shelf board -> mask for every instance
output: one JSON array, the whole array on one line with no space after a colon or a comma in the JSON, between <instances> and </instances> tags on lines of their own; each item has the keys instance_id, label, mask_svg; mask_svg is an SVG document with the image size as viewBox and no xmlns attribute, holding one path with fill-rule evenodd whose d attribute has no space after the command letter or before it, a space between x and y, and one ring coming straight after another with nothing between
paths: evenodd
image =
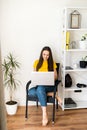
<instances>
[{"instance_id":1,"label":"shelf board","mask_svg":"<svg viewBox=\"0 0 87 130\"><path fill-rule=\"evenodd\" d=\"M87 28L82 28L76 29L68 28L65 30L70 31L87 31Z\"/></svg>"},{"instance_id":2,"label":"shelf board","mask_svg":"<svg viewBox=\"0 0 87 130\"><path fill-rule=\"evenodd\" d=\"M76 107L69 107L65 108L64 106L64 109L76 109L83 108L87 108L87 101L75 101L77 105Z\"/></svg>"},{"instance_id":3,"label":"shelf board","mask_svg":"<svg viewBox=\"0 0 87 130\"><path fill-rule=\"evenodd\" d=\"M87 68L77 68L75 69L70 69L64 70L67 72L83 72L87 71Z\"/></svg>"},{"instance_id":4,"label":"shelf board","mask_svg":"<svg viewBox=\"0 0 87 130\"><path fill-rule=\"evenodd\" d=\"M78 88L77 86L73 86L69 88L65 88L65 91L70 91L79 90L83 90L87 91L87 87L83 88Z\"/></svg>"},{"instance_id":5,"label":"shelf board","mask_svg":"<svg viewBox=\"0 0 87 130\"><path fill-rule=\"evenodd\" d=\"M66 10L69 9L69 10L74 9L79 9L84 10L82 9L87 9L87 7L83 6L85 7L80 6L76 6L74 7L71 6L63 8Z\"/></svg>"},{"instance_id":6,"label":"shelf board","mask_svg":"<svg viewBox=\"0 0 87 130\"><path fill-rule=\"evenodd\" d=\"M74 29L70 28L63 28L63 31L66 31L64 32L69 31L87 31L87 27L85 28Z\"/></svg>"},{"instance_id":7,"label":"shelf board","mask_svg":"<svg viewBox=\"0 0 87 130\"><path fill-rule=\"evenodd\" d=\"M68 52L82 52L87 51L87 49L69 49L64 51Z\"/></svg>"},{"instance_id":8,"label":"shelf board","mask_svg":"<svg viewBox=\"0 0 87 130\"><path fill-rule=\"evenodd\" d=\"M62 49L62 52L65 52L63 51L68 52L87 52L87 49L70 49L66 50Z\"/></svg>"}]
</instances>

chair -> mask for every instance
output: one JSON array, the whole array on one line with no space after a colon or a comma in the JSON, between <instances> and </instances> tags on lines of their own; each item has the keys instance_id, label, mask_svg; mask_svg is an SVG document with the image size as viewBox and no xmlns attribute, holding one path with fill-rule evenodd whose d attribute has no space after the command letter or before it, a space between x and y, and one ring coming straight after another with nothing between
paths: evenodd
<instances>
[{"instance_id":1,"label":"chair","mask_svg":"<svg viewBox=\"0 0 87 130\"><path fill-rule=\"evenodd\" d=\"M57 110L58 108L58 100L55 100L55 97L57 89L58 84L62 81L58 80L56 80L55 83L54 91L53 94L54 92L53 96L54 94L53 98L52 96L47 96L47 103L53 103L53 107L52 116L52 123L54 123L55 119L55 105ZM25 117L27 120L28 116L28 101L36 101L36 105L38 108L38 102L39 102L38 98L34 97L30 95L28 95L28 90L30 85L32 81L31 80L27 82L26 87L26 104ZM57 73L59 73L59 69L60 63L56 63L57 67ZM48 94L47 93L47 95L48 95Z\"/></svg>"}]
</instances>

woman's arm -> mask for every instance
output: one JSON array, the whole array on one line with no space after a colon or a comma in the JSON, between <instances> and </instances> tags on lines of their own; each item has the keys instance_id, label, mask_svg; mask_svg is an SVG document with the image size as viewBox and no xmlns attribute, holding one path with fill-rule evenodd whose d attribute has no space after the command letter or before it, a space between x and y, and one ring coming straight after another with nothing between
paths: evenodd
<instances>
[{"instance_id":1,"label":"woman's arm","mask_svg":"<svg viewBox=\"0 0 87 130\"><path fill-rule=\"evenodd\" d=\"M57 70L55 68L54 70L54 79L57 80L58 78Z\"/></svg>"}]
</instances>

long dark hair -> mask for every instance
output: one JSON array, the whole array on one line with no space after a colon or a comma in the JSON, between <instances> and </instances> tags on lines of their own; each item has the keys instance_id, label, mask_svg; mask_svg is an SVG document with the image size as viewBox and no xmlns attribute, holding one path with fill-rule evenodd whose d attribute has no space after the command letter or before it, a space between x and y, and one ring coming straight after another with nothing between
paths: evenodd
<instances>
[{"instance_id":1,"label":"long dark hair","mask_svg":"<svg viewBox=\"0 0 87 130\"><path fill-rule=\"evenodd\" d=\"M42 54L44 50L50 51L49 52L48 65L48 71L53 71L54 70L53 67L53 58L51 48L47 46L43 47L40 54L39 61L36 67L36 71L38 71L41 67L43 63L43 59Z\"/></svg>"}]
</instances>

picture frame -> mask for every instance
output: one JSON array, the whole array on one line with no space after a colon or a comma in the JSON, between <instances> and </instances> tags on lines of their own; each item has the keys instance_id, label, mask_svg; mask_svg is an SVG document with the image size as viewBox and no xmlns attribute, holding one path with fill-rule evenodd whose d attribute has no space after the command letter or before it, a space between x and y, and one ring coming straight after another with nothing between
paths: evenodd
<instances>
[{"instance_id":1,"label":"picture frame","mask_svg":"<svg viewBox=\"0 0 87 130\"><path fill-rule=\"evenodd\" d=\"M80 27L80 15L78 11L76 10L74 10L71 14L71 19L70 28L75 29L81 28Z\"/></svg>"}]
</instances>

